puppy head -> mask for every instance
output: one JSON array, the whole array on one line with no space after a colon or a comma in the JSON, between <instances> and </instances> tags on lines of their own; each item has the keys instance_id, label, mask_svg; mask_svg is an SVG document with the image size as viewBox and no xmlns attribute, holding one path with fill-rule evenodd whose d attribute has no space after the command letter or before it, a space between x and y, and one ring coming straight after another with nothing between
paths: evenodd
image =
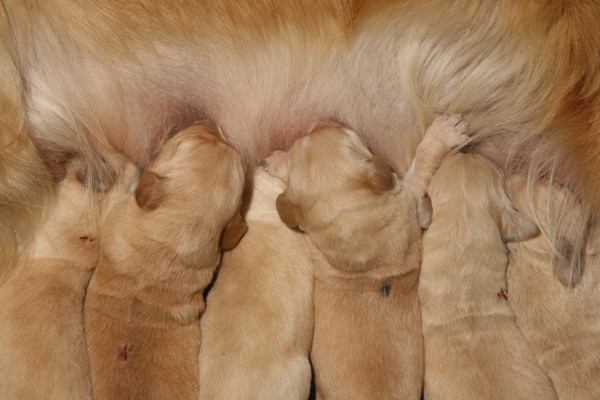
<instances>
[{"instance_id":1,"label":"puppy head","mask_svg":"<svg viewBox=\"0 0 600 400\"><path fill-rule=\"evenodd\" d=\"M396 184L396 177L384 161L371 153L355 132L348 129L336 127L325 127L317 130L295 142L288 153L288 188L277 200L277 208L282 220L289 226L296 227L311 223L304 214L318 202L329 202L328 209L344 208L344 199L355 197L376 196L386 193L394 189Z\"/></svg>"},{"instance_id":2,"label":"puppy head","mask_svg":"<svg viewBox=\"0 0 600 400\"><path fill-rule=\"evenodd\" d=\"M158 169L172 168L171 175L175 175L174 170L178 168L185 169L191 170L189 166L184 165L183 162L194 162L193 157L195 152L197 152L203 147L207 148L214 144L218 144L219 141L224 141L221 130L211 120L203 123L190 126L177 133L162 144L158 157L153 164ZM135 192L135 198L138 205L141 209L148 211L156 210L163 201L166 195L165 188L166 182L163 176L152 170L146 170L139 179Z\"/></svg>"},{"instance_id":3,"label":"puppy head","mask_svg":"<svg viewBox=\"0 0 600 400\"><path fill-rule=\"evenodd\" d=\"M535 236L540 232L534 221L525 214L516 210L506 192L504 175L498 167L481 155L472 153L468 154L458 153L446 160L442 165L434 177L429 191L433 204L435 218L436 206L459 211L464 217L482 221L482 225L486 220L495 222L503 242L512 242L524 240Z\"/></svg>"},{"instance_id":4,"label":"puppy head","mask_svg":"<svg viewBox=\"0 0 600 400\"><path fill-rule=\"evenodd\" d=\"M579 282L583 273L585 260L595 253L598 246L597 234L592 232L585 223L588 213L576 196L564 188L543 182L528 183L527 177L520 175L513 175L507 181L508 193L518 208L528 215L539 225L541 232L540 237L519 247L519 254L546 254L551 263L555 275L564 286L574 286Z\"/></svg>"},{"instance_id":5,"label":"puppy head","mask_svg":"<svg viewBox=\"0 0 600 400\"><path fill-rule=\"evenodd\" d=\"M237 243L246 230L246 225L239 213L244 183L244 167L239 154L224 141L220 132L211 122L188 127L166 141L163 145L157 158L143 174L135 191L135 200L140 209L160 220L161 224L150 221L157 230L162 226L172 232L172 239L183 252L191 252L201 243L214 243L214 248L230 249ZM160 236L168 237L163 231Z\"/></svg>"},{"instance_id":6,"label":"puppy head","mask_svg":"<svg viewBox=\"0 0 600 400\"><path fill-rule=\"evenodd\" d=\"M407 246L397 246L388 236L393 235L401 242L415 231L420 235L415 216L416 206L413 195L407 190L400 199L402 184L383 160L371 154L367 147L353 131L336 127L326 127L317 130L295 142L288 153L288 188L276 199L276 207L282 221L291 228L297 228L309 234L312 241L334 267L341 270L358 272L373 268L382 253L391 254L385 246L389 245L395 249ZM405 205L407 210L397 211ZM392 219L399 223L390 224Z\"/></svg>"}]
</instances>

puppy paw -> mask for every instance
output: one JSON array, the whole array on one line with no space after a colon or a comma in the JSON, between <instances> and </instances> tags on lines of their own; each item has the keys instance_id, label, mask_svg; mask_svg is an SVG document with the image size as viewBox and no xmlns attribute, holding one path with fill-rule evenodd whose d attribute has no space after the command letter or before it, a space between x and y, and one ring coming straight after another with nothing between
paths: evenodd
<instances>
[{"instance_id":1,"label":"puppy paw","mask_svg":"<svg viewBox=\"0 0 600 400\"><path fill-rule=\"evenodd\" d=\"M440 142L450 149L463 145L467 142L468 138L467 129L467 124L459 114L447 114L437 117L426 131L425 136L436 140Z\"/></svg>"},{"instance_id":2,"label":"puppy paw","mask_svg":"<svg viewBox=\"0 0 600 400\"><path fill-rule=\"evenodd\" d=\"M287 152L279 150L275 150L274 152L261 162L261 166L271 175L278 178L287 184L288 179L287 160Z\"/></svg>"}]
</instances>

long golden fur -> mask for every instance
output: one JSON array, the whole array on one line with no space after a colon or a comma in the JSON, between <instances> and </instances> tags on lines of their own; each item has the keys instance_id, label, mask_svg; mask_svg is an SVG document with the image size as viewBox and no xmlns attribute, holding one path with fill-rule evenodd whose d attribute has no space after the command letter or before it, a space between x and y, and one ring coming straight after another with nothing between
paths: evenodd
<instances>
[{"instance_id":1,"label":"long golden fur","mask_svg":"<svg viewBox=\"0 0 600 400\"><path fill-rule=\"evenodd\" d=\"M239 213L244 183L244 168L240 156L220 138L217 128L210 124L198 124L184 129L164 144L158 157L140 179L135 191L119 190L108 204L101 228L102 241L100 259L88 287L84 307L85 330L90 362L94 399L198 399L198 357L201 339L199 318L205 307L203 292L211 281L221 257L221 249L233 247L245 231L245 225Z\"/></svg>"},{"instance_id":2,"label":"long golden fur","mask_svg":"<svg viewBox=\"0 0 600 400\"><path fill-rule=\"evenodd\" d=\"M277 198L277 209L283 221L290 227L297 227L306 233L322 255L314 254L317 261L314 294L315 327L311 354L318 398L327 399L371 398L402 399L420 398L423 378L423 352L417 286L421 253L421 223L429 221L429 208L421 207L429 180L449 150L465 140L465 125L457 116L437 118L425 135L426 146L420 146L408 181L399 180L381 159L373 156L355 132L341 128L322 128L297 141L288 152L288 188Z\"/></svg>"},{"instance_id":3,"label":"long golden fur","mask_svg":"<svg viewBox=\"0 0 600 400\"><path fill-rule=\"evenodd\" d=\"M537 227L531 219L515 210L505 192L503 175L499 169L481 155L459 153L446 160L433 179L429 189L433 210L432 223L423 237L423 255L419 285L419 298L421 306L425 355L425 378L424 393L426 399L503 399L508 400L557 399L552 384L541 367L517 325L515 316L506 298L506 282L505 275L508 259L505 242L526 239L538 233Z\"/></svg>"},{"instance_id":4,"label":"long golden fur","mask_svg":"<svg viewBox=\"0 0 600 400\"><path fill-rule=\"evenodd\" d=\"M42 399L46 398L72 400L92 399L92 390L89 363L85 341L83 315L82 311L86 288L99 257L98 232L93 209L87 198L84 186L76 180L73 165L68 176L57 188L56 204L48 204L46 219L37 232L30 248L30 257L27 263L22 264L0 289L0 394L3 399Z\"/></svg>"},{"instance_id":5,"label":"long golden fur","mask_svg":"<svg viewBox=\"0 0 600 400\"><path fill-rule=\"evenodd\" d=\"M239 244L232 250L224 253L217 278L207 298L207 307L201 319L202 340L200 354L200 399L216 399L306 400L309 396L311 381L311 369L309 358L313 332L313 296L314 268L310 243L303 234L288 229L280 220L275 207L276 198L285 188L284 183L258 167L253 175L253 187L248 212L244 215L249 230Z\"/></svg>"},{"instance_id":6,"label":"long golden fur","mask_svg":"<svg viewBox=\"0 0 600 400\"><path fill-rule=\"evenodd\" d=\"M260 160L274 148L286 148L316 120L335 120L359 132L373 150L400 169L405 171L424 130L436 113L447 110L464 114L478 149L502 164L512 155L509 167L530 168L539 175L556 169L555 177L572 188L596 216L600 208L600 24L600 8L595 0L327 0L323 1L263 0L254 1L204 0L153 1L3 0L0 10L0 190L2 272L5 276L15 265L14 259L36 229L39 206L49 199L50 178L34 146L46 155L78 153L88 162L90 184L120 171L113 161L119 151L135 162L147 165L163 137L183 124L208 116L222 126L233 146L249 160Z\"/></svg>"},{"instance_id":7,"label":"long golden fur","mask_svg":"<svg viewBox=\"0 0 600 400\"><path fill-rule=\"evenodd\" d=\"M507 272L508 298L517 318L517 322L542 366L550 376L559 399L597 399L600 393L600 253L600 233L597 228L592 229L587 238L587 244L580 256L585 269L580 282L573 287L565 287L556 280L554 274L562 270L556 266L567 261L559 255L575 250L571 242L578 242L583 216L581 204L568 190L539 182L532 188L533 192L529 197L525 176L513 176L508 181L509 194L518 208L551 232L558 227L559 231L549 237L543 235L526 241L508 244L510 260ZM564 215L565 221L558 222L554 208L568 210ZM551 237L561 237L560 248L556 251Z\"/></svg>"}]
</instances>

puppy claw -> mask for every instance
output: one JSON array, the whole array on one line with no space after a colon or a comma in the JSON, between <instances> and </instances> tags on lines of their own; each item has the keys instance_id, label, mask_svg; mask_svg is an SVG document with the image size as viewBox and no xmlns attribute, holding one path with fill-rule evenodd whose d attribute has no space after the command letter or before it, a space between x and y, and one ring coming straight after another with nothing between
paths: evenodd
<instances>
[{"instance_id":1,"label":"puppy claw","mask_svg":"<svg viewBox=\"0 0 600 400\"><path fill-rule=\"evenodd\" d=\"M460 114L446 114L436 118L426 132L425 135L437 140L449 148L454 148L462 145L466 143L468 139L467 129L468 125L462 118Z\"/></svg>"}]
</instances>

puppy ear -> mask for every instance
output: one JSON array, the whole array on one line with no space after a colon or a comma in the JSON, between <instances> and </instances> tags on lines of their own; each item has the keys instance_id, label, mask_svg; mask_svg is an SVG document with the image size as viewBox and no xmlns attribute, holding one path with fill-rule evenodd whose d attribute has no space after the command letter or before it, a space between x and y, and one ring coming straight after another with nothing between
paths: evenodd
<instances>
[{"instance_id":1,"label":"puppy ear","mask_svg":"<svg viewBox=\"0 0 600 400\"><path fill-rule=\"evenodd\" d=\"M302 223L304 218L302 211L299 207L290 201L285 191L283 193L278 196L276 200L276 208L280 217L281 221L286 225L291 228L295 228L299 227Z\"/></svg>"},{"instance_id":2,"label":"puppy ear","mask_svg":"<svg viewBox=\"0 0 600 400\"><path fill-rule=\"evenodd\" d=\"M426 193L425 196L418 199L417 210L417 215L419 224L422 230L427 230L431 222L432 214L432 206L430 197Z\"/></svg>"},{"instance_id":3,"label":"puppy ear","mask_svg":"<svg viewBox=\"0 0 600 400\"><path fill-rule=\"evenodd\" d=\"M370 160L370 164L365 175L365 183L374 194L381 194L387 191L391 190L395 187L396 179L394 174L384 160L377 156L373 156L372 160Z\"/></svg>"},{"instance_id":4,"label":"puppy ear","mask_svg":"<svg viewBox=\"0 0 600 400\"><path fill-rule=\"evenodd\" d=\"M552 263L554 274L559 281L566 287L574 287L581 279L585 266L585 262L584 249L578 251L577 243L584 238L571 235L566 236L561 235L552 239L553 245ZM526 203L527 189L527 178L522 175L515 175L507 178L507 191L511 198L517 201L517 205ZM536 186L536 196L546 197L550 195L549 191L552 188L546 184ZM556 205L566 207L568 203L561 203L558 199ZM578 233L585 234L589 232L588 227Z\"/></svg>"},{"instance_id":5,"label":"puppy ear","mask_svg":"<svg viewBox=\"0 0 600 400\"><path fill-rule=\"evenodd\" d=\"M501 217L501 233L502 237L505 242L513 242L525 240L533 237L539 234L539 229L535 222L525 215L511 208L503 210Z\"/></svg>"},{"instance_id":6,"label":"puppy ear","mask_svg":"<svg viewBox=\"0 0 600 400\"><path fill-rule=\"evenodd\" d=\"M562 284L567 287L574 287L581 279L583 271L583 258L581 252L576 253L574 244L565 237L562 236L558 238L556 245L556 252L554 253L552 262L554 273Z\"/></svg>"},{"instance_id":7,"label":"puppy ear","mask_svg":"<svg viewBox=\"0 0 600 400\"><path fill-rule=\"evenodd\" d=\"M228 223L224 229L221 236L219 245L222 250L229 250L235 247L247 231L248 228L246 223L238 212Z\"/></svg>"},{"instance_id":8,"label":"puppy ear","mask_svg":"<svg viewBox=\"0 0 600 400\"><path fill-rule=\"evenodd\" d=\"M135 198L138 205L141 209L149 211L154 210L161 204L164 199L165 193L161 178L154 171L145 171L141 177L138 185L135 191Z\"/></svg>"}]
</instances>

